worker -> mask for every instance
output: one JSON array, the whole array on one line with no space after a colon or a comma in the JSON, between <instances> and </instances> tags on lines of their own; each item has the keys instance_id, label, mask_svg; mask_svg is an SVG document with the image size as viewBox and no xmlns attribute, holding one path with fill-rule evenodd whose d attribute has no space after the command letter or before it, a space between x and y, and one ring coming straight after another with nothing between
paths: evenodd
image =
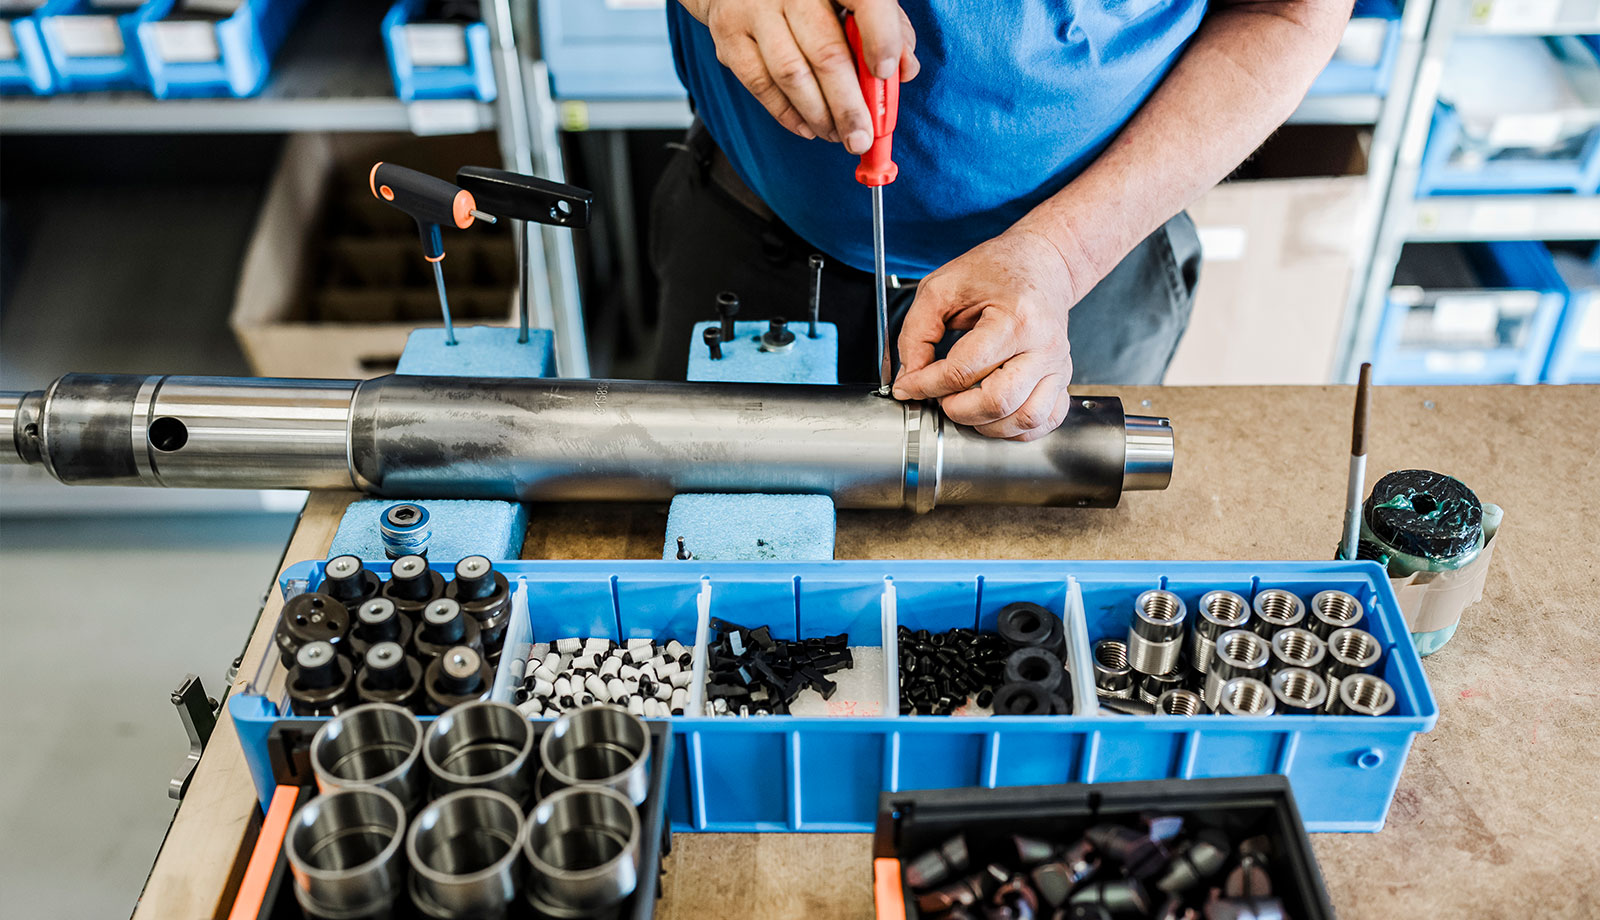
<instances>
[{"instance_id":1,"label":"worker","mask_svg":"<svg viewBox=\"0 0 1600 920\"><path fill-rule=\"evenodd\" d=\"M742 320L807 314L810 254L824 255L823 318L840 326L840 381L877 381L869 197L853 177L857 159L872 142L871 124L839 13L854 13L873 74L902 80L893 151L900 175L885 191L887 264L899 365L892 392L898 399L938 399L948 417L995 438L1034 439L1058 427L1068 410L1067 384L1153 384L1161 382L1188 321L1199 268L1199 240L1183 207L1234 169L1291 114L1341 38L1352 0L902 0L672 0L667 17L675 62L697 118L656 188L651 211L651 262L661 286L657 375L682 379L693 321L710 318L718 290L739 294Z\"/></svg>"}]
</instances>

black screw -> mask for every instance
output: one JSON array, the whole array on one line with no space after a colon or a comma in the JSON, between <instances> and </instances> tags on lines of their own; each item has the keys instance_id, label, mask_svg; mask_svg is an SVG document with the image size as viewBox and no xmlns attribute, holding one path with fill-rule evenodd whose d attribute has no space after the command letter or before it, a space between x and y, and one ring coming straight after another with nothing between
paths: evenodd
<instances>
[{"instance_id":1,"label":"black screw","mask_svg":"<svg viewBox=\"0 0 1600 920\"><path fill-rule=\"evenodd\" d=\"M684 537L679 535L676 539L677 549L676 558L679 560L687 560L692 559L692 554L687 551ZM716 345L713 345L713 358L717 357L715 350ZM707 329L708 335L715 329Z\"/></svg>"},{"instance_id":2,"label":"black screw","mask_svg":"<svg viewBox=\"0 0 1600 920\"><path fill-rule=\"evenodd\" d=\"M763 343L769 346L782 347L793 343L795 338L793 333L787 330L787 320L782 317L776 317L769 320L769 329L762 338Z\"/></svg>"},{"instance_id":3,"label":"black screw","mask_svg":"<svg viewBox=\"0 0 1600 920\"><path fill-rule=\"evenodd\" d=\"M740 302L737 295L729 291L725 291L718 294L716 298L717 309L721 320L721 336L724 341L731 341L735 338L734 319L740 311Z\"/></svg>"},{"instance_id":4,"label":"black screw","mask_svg":"<svg viewBox=\"0 0 1600 920\"><path fill-rule=\"evenodd\" d=\"M721 345L723 338L722 330L715 326L708 326L703 333L703 339L709 350L709 356L711 360L721 360L723 356Z\"/></svg>"}]
</instances>

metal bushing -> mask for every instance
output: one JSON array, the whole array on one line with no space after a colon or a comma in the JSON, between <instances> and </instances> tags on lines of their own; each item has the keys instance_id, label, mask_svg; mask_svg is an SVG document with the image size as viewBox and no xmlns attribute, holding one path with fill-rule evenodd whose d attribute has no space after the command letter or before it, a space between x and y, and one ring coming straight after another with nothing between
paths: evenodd
<instances>
[{"instance_id":1,"label":"metal bushing","mask_svg":"<svg viewBox=\"0 0 1600 920\"><path fill-rule=\"evenodd\" d=\"M581 786L561 790L539 802L531 812L522 850L531 868L526 888L529 903L537 909L546 904L559 908L599 911L617 904L634 892L637 887L641 830L637 811L624 795L605 787Z\"/></svg>"},{"instance_id":2,"label":"metal bushing","mask_svg":"<svg viewBox=\"0 0 1600 920\"><path fill-rule=\"evenodd\" d=\"M296 654L294 666L289 669L287 684L293 714L299 716L333 716L351 703L353 682L353 667L349 660L337 654L333 645L323 640L303 645Z\"/></svg>"},{"instance_id":3,"label":"metal bushing","mask_svg":"<svg viewBox=\"0 0 1600 920\"><path fill-rule=\"evenodd\" d=\"M413 637L413 646L419 658L426 662L438 657L448 649L463 646L482 652L483 648L480 631L477 622L463 612L459 603L449 598L440 598L429 602L424 608Z\"/></svg>"},{"instance_id":4,"label":"metal bushing","mask_svg":"<svg viewBox=\"0 0 1600 920\"><path fill-rule=\"evenodd\" d=\"M1051 715L1054 710L1054 702L1049 693L1041 689L1037 684L1026 682L1002 684L995 692L992 703L994 715Z\"/></svg>"},{"instance_id":5,"label":"metal bushing","mask_svg":"<svg viewBox=\"0 0 1600 920\"><path fill-rule=\"evenodd\" d=\"M531 723L512 705L484 700L466 703L444 712L429 726L424 743L424 757L435 791L448 792L463 789L490 789L504 793L519 801L526 800L535 769L532 762L535 738Z\"/></svg>"},{"instance_id":6,"label":"metal bushing","mask_svg":"<svg viewBox=\"0 0 1600 920\"><path fill-rule=\"evenodd\" d=\"M1003 672L1005 683L1028 682L1038 684L1046 694L1055 693L1063 683L1065 670L1061 659L1051 651L1038 647L1021 647L1012 651L1005 661Z\"/></svg>"},{"instance_id":7,"label":"metal bushing","mask_svg":"<svg viewBox=\"0 0 1600 920\"><path fill-rule=\"evenodd\" d=\"M1177 669L1182 649L1186 612L1185 604L1177 595L1165 590L1156 589L1143 592L1135 600L1134 613L1127 636L1129 667L1141 674L1167 674Z\"/></svg>"},{"instance_id":8,"label":"metal bushing","mask_svg":"<svg viewBox=\"0 0 1600 920\"><path fill-rule=\"evenodd\" d=\"M404 865L400 855L407 822L403 804L392 794L376 787L357 787L319 795L293 813L282 845L293 877L295 898L307 916L335 920L387 916L401 889Z\"/></svg>"},{"instance_id":9,"label":"metal bushing","mask_svg":"<svg viewBox=\"0 0 1600 920\"><path fill-rule=\"evenodd\" d=\"M1305 604L1297 595L1285 589L1267 588L1258 592L1252 602L1253 616L1251 628L1260 635L1269 638L1280 629L1301 626L1306 618Z\"/></svg>"},{"instance_id":10,"label":"metal bushing","mask_svg":"<svg viewBox=\"0 0 1600 920\"><path fill-rule=\"evenodd\" d=\"M411 870L410 891L413 904L427 917L443 919L502 917L516 895L524 865L519 850L524 832L524 817L520 804L505 794L485 789L469 789L452 792L428 804L412 821L406 837L406 857Z\"/></svg>"},{"instance_id":11,"label":"metal bushing","mask_svg":"<svg viewBox=\"0 0 1600 920\"><path fill-rule=\"evenodd\" d=\"M650 782L651 736L646 724L623 708L612 705L592 705L566 712L556 719L540 740L540 760L551 782L561 787L600 786L618 791L636 805L642 805L648 793Z\"/></svg>"},{"instance_id":12,"label":"metal bushing","mask_svg":"<svg viewBox=\"0 0 1600 920\"><path fill-rule=\"evenodd\" d=\"M1335 714L1350 715L1380 716L1389 712L1395 706L1396 696L1391 686L1384 680L1374 675L1362 673L1341 678L1338 683L1337 698L1330 711Z\"/></svg>"},{"instance_id":13,"label":"metal bushing","mask_svg":"<svg viewBox=\"0 0 1600 920\"><path fill-rule=\"evenodd\" d=\"M1214 711L1219 710L1219 700L1224 684L1237 677L1266 678L1269 659L1269 642L1256 633L1241 629L1226 631L1217 639L1202 695L1207 706Z\"/></svg>"},{"instance_id":14,"label":"metal bushing","mask_svg":"<svg viewBox=\"0 0 1600 920\"><path fill-rule=\"evenodd\" d=\"M430 514L425 507L416 503L406 502L390 506L381 513L379 520L379 534L381 543L388 558L395 559L409 555L426 556L431 535Z\"/></svg>"},{"instance_id":15,"label":"metal bushing","mask_svg":"<svg viewBox=\"0 0 1600 920\"><path fill-rule=\"evenodd\" d=\"M362 603L378 595L382 587L382 580L377 574L365 568L360 558L354 555L345 554L329 559L324 567L323 578L318 590L337 599L349 608L356 608Z\"/></svg>"},{"instance_id":16,"label":"metal bushing","mask_svg":"<svg viewBox=\"0 0 1600 920\"><path fill-rule=\"evenodd\" d=\"M1308 630L1297 627L1289 627L1278 631L1271 637L1269 670L1276 671L1283 668L1297 668L1314 669L1320 666L1326 655L1326 645L1324 641Z\"/></svg>"},{"instance_id":17,"label":"metal bushing","mask_svg":"<svg viewBox=\"0 0 1600 920\"><path fill-rule=\"evenodd\" d=\"M1092 649L1097 695L1128 699L1133 698L1135 691L1132 673L1128 660L1127 646L1123 641L1115 639L1103 639L1094 643Z\"/></svg>"},{"instance_id":18,"label":"metal bushing","mask_svg":"<svg viewBox=\"0 0 1600 920\"><path fill-rule=\"evenodd\" d=\"M424 691L430 712L440 713L464 703L486 699L492 688L493 676L489 663L478 650L465 646L458 646L449 649L426 666L423 679Z\"/></svg>"},{"instance_id":19,"label":"metal bushing","mask_svg":"<svg viewBox=\"0 0 1600 920\"><path fill-rule=\"evenodd\" d=\"M1325 676L1336 679L1367 670L1377 664L1382 654L1382 645L1372 633L1356 628L1343 628L1334 631L1328 636L1324 672Z\"/></svg>"},{"instance_id":20,"label":"metal bushing","mask_svg":"<svg viewBox=\"0 0 1600 920\"><path fill-rule=\"evenodd\" d=\"M373 645L384 642L394 642L404 647L410 644L413 632L413 625L410 619L400 613L394 602L386 598L378 597L367 600L356 607L348 639L350 654L357 661L362 660Z\"/></svg>"},{"instance_id":21,"label":"metal bushing","mask_svg":"<svg viewBox=\"0 0 1600 920\"><path fill-rule=\"evenodd\" d=\"M1325 590L1314 595L1311 601L1305 626L1319 637L1325 640L1336 630L1345 628L1358 627L1363 620L1364 612L1362 605L1353 595L1340 590Z\"/></svg>"},{"instance_id":22,"label":"metal bushing","mask_svg":"<svg viewBox=\"0 0 1600 920\"><path fill-rule=\"evenodd\" d=\"M413 714L400 706L382 703L357 705L344 711L320 727L313 738L309 756L319 791L325 794L346 788L375 787L393 794L409 812L421 801L426 785L426 772L420 765L424 728Z\"/></svg>"},{"instance_id":23,"label":"metal bushing","mask_svg":"<svg viewBox=\"0 0 1600 920\"><path fill-rule=\"evenodd\" d=\"M477 622L482 636L482 645L492 654L497 653L502 646L511 611L511 591L506 577L494 569L490 560L481 554L464 557L456 564L454 580L447 584L445 596L457 601L468 615Z\"/></svg>"},{"instance_id":24,"label":"metal bushing","mask_svg":"<svg viewBox=\"0 0 1600 920\"><path fill-rule=\"evenodd\" d=\"M1143 675L1138 682L1137 693L1137 698L1154 706L1167 691L1182 688L1184 675L1180 668L1166 674L1156 675Z\"/></svg>"},{"instance_id":25,"label":"metal bushing","mask_svg":"<svg viewBox=\"0 0 1600 920\"><path fill-rule=\"evenodd\" d=\"M1064 626L1060 618L1043 606L1028 602L1016 602L1003 607L997 614L996 631L1012 649L1031 645L1054 651L1058 651L1064 640Z\"/></svg>"},{"instance_id":26,"label":"metal bushing","mask_svg":"<svg viewBox=\"0 0 1600 920\"><path fill-rule=\"evenodd\" d=\"M1270 686L1276 702L1276 710L1279 714L1292 715L1306 715L1319 713L1326 706L1329 691L1328 684L1320 674L1305 668L1291 667L1277 670L1270 679Z\"/></svg>"},{"instance_id":27,"label":"metal bushing","mask_svg":"<svg viewBox=\"0 0 1600 920\"><path fill-rule=\"evenodd\" d=\"M445 584L443 577L437 572L432 570L424 557L417 555L407 555L394 560L389 579L383 586L382 595L392 601L401 612L415 621L428 603L444 596Z\"/></svg>"},{"instance_id":28,"label":"metal bushing","mask_svg":"<svg viewBox=\"0 0 1600 920\"><path fill-rule=\"evenodd\" d=\"M423 667L417 659L405 653L402 646L394 642L381 642L368 649L356 674L356 691L358 699L364 703L388 703L412 710L418 701L423 677Z\"/></svg>"},{"instance_id":29,"label":"metal bushing","mask_svg":"<svg viewBox=\"0 0 1600 920\"><path fill-rule=\"evenodd\" d=\"M1147 916L1152 908L1151 899L1143 884L1135 878L1091 882L1073 892L1068 902L1071 906L1082 906L1091 909L1098 908L1101 915L1114 917Z\"/></svg>"},{"instance_id":30,"label":"metal bushing","mask_svg":"<svg viewBox=\"0 0 1600 920\"><path fill-rule=\"evenodd\" d=\"M1203 675L1208 670L1216 639L1224 632L1233 629L1246 628L1251 615L1251 607L1240 594L1226 590L1213 590L1201 596L1191 631L1191 658L1193 669Z\"/></svg>"},{"instance_id":31,"label":"metal bushing","mask_svg":"<svg viewBox=\"0 0 1600 920\"><path fill-rule=\"evenodd\" d=\"M1274 713L1276 706L1275 698L1270 687L1261 680L1251 677L1236 677L1226 681L1219 694L1219 704L1216 708L1217 714L1245 716L1269 716Z\"/></svg>"},{"instance_id":32,"label":"metal bushing","mask_svg":"<svg viewBox=\"0 0 1600 920\"><path fill-rule=\"evenodd\" d=\"M319 592L305 592L290 598L283 607L274 637L280 652L280 660L285 667L292 667L299 649L312 642L323 641L338 645L346 640L351 624L347 608L335 598Z\"/></svg>"},{"instance_id":33,"label":"metal bushing","mask_svg":"<svg viewBox=\"0 0 1600 920\"><path fill-rule=\"evenodd\" d=\"M1155 703L1155 713L1163 715L1190 716L1203 715L1209 711L1199 693L1185 688L1176 688L1165 691Z\"/></svg>"}]
</instances>

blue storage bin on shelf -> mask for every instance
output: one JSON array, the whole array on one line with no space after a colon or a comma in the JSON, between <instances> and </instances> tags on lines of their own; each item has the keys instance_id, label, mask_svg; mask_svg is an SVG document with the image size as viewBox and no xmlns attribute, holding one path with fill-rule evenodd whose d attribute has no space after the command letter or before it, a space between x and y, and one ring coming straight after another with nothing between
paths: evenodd
<instances>
[{"instance_id":1,"label":"blue storage bin on shelf","mask_svg":"<svg viewBox=\"0 0 1600 920\"><path fill-rule=\"evenodd\" d=\"M1533 38L1458 38L1452 53L1462 54L1462 64L1452 57L1433 116L1419 172L1417 195L1574 193L1592 195L1600 191L1600 86L1595 71L1600 68L1600 42L1593 37ZM1563 77L1541 72L1541 83L1566 79L1569 71L1579 72L1569 79L1582 83L1565 90L1518 88L1550 103L1550 96L1590 96L1587 109L1575 109L1576 102L1566 99L1567 110L1518 109L1491 117L1492 108L1469 119L1459 105L1477 103L1466 97L1451 105L1449 83L1453 67L1493 74L1499 63L1495 58L1477 61L1475 48L1506 50L1513 41L1520 54L1507 60L1526 66L1528 55L1548 54L1545 64ZM1484 85L1461 88L1460 92L1488 91ZM1520 76L1505 77L1515 85Z\"/></svg>"},{"instance_id":2,"label":"blue storage bin on shelf","mask_svg":"<svg viewBox=\"0 0 1600 920\"><path fill-rule=\"evenodd\" d=\"M1385 95L1388 90L1400 41L1400 8L1390 0L1358 0L1346 28L1344 36L1330 61L1309 89L1308 96L1358 95Z\"/></svg>"},{"instance_id":3,"label":"blue storage bin on shelf","mask_svg":"<svg viewBox=\"0 0 1600 920\"><path fill-rule=\"evenodd\" d=\"M1567 290L1567 303L1556 332L1544 373L1543 382L1555 384L1574 383L1600 383L1600 244L1595 244L1588 259L1569 253L1559 253L1554 256L1556 268Z\"/></svg>"},{"instance_id":4,"label":"blue storage bin on shelf","mask_svg":"<svg viewBox=\"0 0 1600 920\"><path fill-rule=\"evenodd\" d=\"M35 14L46 54L55 77L56 92L146 88L148 77L137 36L140 10L134 6L118 7L97 6L92 0L50 0Z\"/></svg>"},{"instance_id":5,"label":"blue storage bin on shelf","mask_svg":"<svg viewBox=\"0 0 1600 920\"><path fill-rule=\"evenodd\" d=\"M681 99L686 95L676 74L667 29L665 2L616 3L599 0L542 0L538 5L541 50L549 68L554 97L572 99L604 98Z\"/></svg>"},{"instance_id":6,"label":"blue storage bin on shelf","mask_svg":"<svg viewBox=\"0 0 1600 920\"><path fill-rule=\"evenodd\" d=\"M1566 289L1544 244L1530 241L1504 241L1485 243L1412 245L1403 252L1389 296L1373 353L1373 383L1406 385L1538 383L1566 300Z\"/></svg>"},{"instance_id":7,"label":"blue storage bin on shelf","mask_svg":"<svg viewBox=\"0 0 1600 920\"><path fill-rule=\"evenodd\" d=\"M233 15L217 20L191 19L169 19L180 0L152 0L138 12L137 34L153 94L159 98L210 96L246 97L258 93L267 82L273 58L307 0L246 0Z\"/></svg>"},{"instance_id":8,"label":"blue storage bin on shelf","mask_svg":"<svg viewBox=\"0 0 1600 920\"><path fill-rule=\"evenodd\" d=\"M482 21L469 23L416 21L426 8L427 0L400 0L390 8L383 21L383 34L397 96L404 102L431 99L476 99L483 102L493 101L498 94L490 56L490 36L486 25Z\"/></svg>"},{"instance_id":9,"label":"blue storage bin on shelf","mask_svg":"<svg viewBox=\"0 0 1600 920\"><path fill-rule=\"evenodd\" d=\"M35 16L0 17L0 93L19 93L30 92L37 95L48 95L55 91L55 81L39 30L38 21Z\"/></svg>"},{"instance_id":10,"label":"blue storage bin on shelf","mask_svg":"<svg viewBox=\"0 0 1600 920\"><path fill-rule=\"evenodd\" d=\"M695 680L687 713L701 713L710 617L721 617L751 628L767 624L776 638L848 632L859 672L827 702L808 703L831 714L754 717L674 716L678 755L673 766L671 816L675 829L690 831L867 831L873 827L880 791L971 786L1006 786L1282 773L1288 776L1310 830L1373 831L1381 827L1415 734L1432 729L1438 712L1383 568L1371 562L1166 562L986 561L690 562L652 561L512 561L495 564L518 588L494 693L504 699L515 687L532 643L570 636L693 640ZM1267 586L1288 589L1306 598L1335 587L1356 596L1367 612L1361 626L1376 635L1385 652L1375 671L1395 689L1396 705L1386 716L1148 717L1096 714L1089 659L1091 638L1125 634L1136 594L1158 585L1178 593L1193 609L1201 592L1224 586L1249 598ZM992 628L999 608L1025 599L1064 615L1070 668L1078 681L1072 716L898 716L897 624L913 629ZM270 792L264 733L284 702L283 670L273 654L247 687L228 702L262 801ZM320 584L321 561L291 566L281 582L286 595ZM372 561L369 568L386 575L388 562Z\"/></svg>"}]
</instances>

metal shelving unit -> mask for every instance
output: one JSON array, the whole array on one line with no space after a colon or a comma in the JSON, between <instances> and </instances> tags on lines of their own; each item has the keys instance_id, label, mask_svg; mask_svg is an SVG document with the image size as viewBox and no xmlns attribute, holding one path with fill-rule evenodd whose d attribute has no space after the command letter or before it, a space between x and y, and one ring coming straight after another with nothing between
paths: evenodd
<instances>
[{"instance_id":1,"label":"metal shelving unit","mask_svg":"<svg viewBox=\"0 0 1600 920\"><path fill-rule=\"evenodd\" d=\"M1390 165L1382 184L1368 255L1360 262L1344 319L1335 371L1337 381L1354 382L1360 364L1371 356L1401 250L1407 242L1470 241L1529 239L1600 239L1600 197L1568 194L1439 196L1419 197L1415 194L1449 48L1456 35L1538 36L1584 34L1600 31L1600 18L1592 5L1511 0L1407 0L1403 14L1403 44L1386 117L1393 117L1394 136L1374 139L1374 164L1381 148Z\"/></svg>"}]
</instances>

